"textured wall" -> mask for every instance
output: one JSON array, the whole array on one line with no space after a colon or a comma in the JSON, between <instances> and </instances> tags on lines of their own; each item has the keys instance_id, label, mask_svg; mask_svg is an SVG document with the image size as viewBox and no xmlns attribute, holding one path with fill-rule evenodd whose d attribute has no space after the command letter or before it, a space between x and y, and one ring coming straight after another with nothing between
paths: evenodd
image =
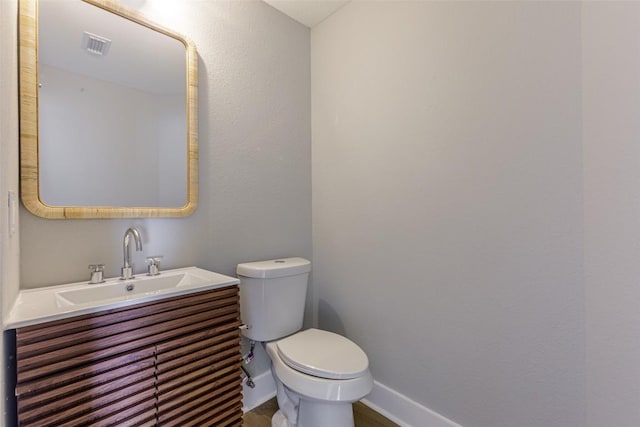
<instances>
[{"instance_id":1,"label":"textured wall","mask_svg":"<svg viewBox=\"0 0 640 427\"><path fill-rule=\"evenodd\" d=\"M24 289L88 279L87 264L106 263L106 277L117 276L122 263L122 242L124 231L131 225L139 227L143 237L144 253L133 252L136 271L145 271L144 256L164 254L163 269L194 265L235 277L235 265L241 262L291 256L311 257L310 106L309 30L260 1L222 1L206 2L195 0L175 2L147 0L141 10L150 18L181 33L195 42L199 56L199 90L200 196L199 207L193 216L184 219L108 220L42 220L22 209L21 214L21 284ZM269 369L268 358L259 347L257 360L250 368L254 375Z\"/></svg>"},{"instance_id":2,"label":"textured wall","mask_svg":"<svg viewBox=\"0 0 640 427\"><path fill-rule=\"evenodd\" d=\"M640 425L640 290L638 282L640 274L640 6L638 2L584 2L583 7L583 120L584 172L585 280L587 316L587 408L589 427L632 427Z\"/></svg>"},{"instance_id":3,"label":"textured wall","mask_svg":"<svg viewBox=\"0 0 640 427\"><path fill-rule=\"evenodd\" d=\"M584 427L584 292L582 284L582 187L580 45L580 3L567 2L351 2L311 31L314 284L319 326L345 333L367 350L375 379L462 425L490 427Z\"/></svg>"},{"instance_id":4,"label":"textured wall","mask_svg":"<svg viewBox=\"0 0 640 427\"><path fill-rule=\"evenodd\" d=\"M313 30L312 45L314 296L319 326L347 334L367 350L377 380L466 426L627 427L640 425L638 321L639 197L638 98L640 6L632 2L573 3L354 2ZM259 2L170 2L147 0L143 12L195 39L200 55L201 206L194 216L186 219L45 221L21 211L22 281L24 288L84 279L88 262L107 262L109 275L116 275L121 261L121 235L130 224L142 228L147 254L165 254L167 268L194 264L232 275L236 262L289 255L311 256L308 30ZM2 201L7 188L17 188L17 110L15 102L15 1L0 1L1 175ZM0 204L4 308L18 289L16 238L6 238L6 203ZM257 369L267 366L262 353ZM139 270L144 257L136 253Z\"/></svg>"},{"instance_id":5,"label":"textured wall","mask_svg":"<svg viewBox=\"0 0 640 427\"><path fill-rule=\"evenodd\" d=\"M231 275L235 275L235 265L240 262L287 256L311 257L311 226L309 74L309 30L289 19L262 2L186 1L168 3L160 0L148 0L140 10L152 19L183 34L195 42L199 55L200 205L194 216L182 219L110 220L42 220L23 210L21 214L22 268L22 288L28 288L87 279L87 263L107 263L107 276L117 276L122 263L122 238L127 226L136 225L142 230L144 253L135 253L136 271L144 271L144 255L165 255L163 268L194 265Z\"/></svg>"},{"instance_id":6,"label":"textured wall","mask_svg":"<svg viewBox=\"0 0 640 427\"><path fill-rule=\"evenodd\" d=\"M2 288L0 310L6 313L19 289L19 228L15 228L15 233L11 235L9 231L9 212L7 202L7 192L12 191L18 198L18 149L18 89L17 84L18 74L16 65L18 56L17 43L17 1L2 1L0 5L1 30L0 35L0 101L0 249L0 284Z\"/></svg>"},{"instance_id":7,"label":"textured wall","mask_svg":"<svg viewBox=\"0 0 640 427\"><path fill-rule=\"evenodd\" d=\"M40 196L43 203L51 205L153 206L178 207L186 205L187 164L185 95L164 95L140 90L39 63L39 80L45 83L40 87L38 101L40 177ZM174 163L168 162L160 163L163 156L172 159Z\"/></svg>"},{"instance_id":8,"label":"textured wall","mask_svg":"<svg viewBox=\"0 0 640 427\"><path fill-rule=\"evenodd\" d=\"M19 228L12 234L9 229L9 207L7 202L8 192L12 191L15 195L17 204L18 189L18 111L17 60L18 56L17 41L17 1L0 1L0 159L0 311L0 318L4 317L18 292L19 288ZM3 425L5 406L4 396L0 401L0 425ZM0 381L3 392L5 388L5 373L3 369L0 373ZM3 336L0 336L0 348L4 347ZM5 366L6 357L3 352L3 367Z\"/></svg>"}]
</instances>

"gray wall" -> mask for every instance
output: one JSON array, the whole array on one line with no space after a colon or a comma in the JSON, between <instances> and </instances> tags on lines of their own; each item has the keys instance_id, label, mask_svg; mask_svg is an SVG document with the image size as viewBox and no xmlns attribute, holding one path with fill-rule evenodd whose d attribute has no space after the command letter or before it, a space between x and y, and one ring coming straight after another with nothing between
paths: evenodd
<instances>
[{"instance_id":1,"label":"gray wall","mask_svg":"<svg viewBox=\"0 0 640 427\"><path fill-rule=\"evenodd\" d=\"M9 191L13 192L18 204L18 143L17 62L18 55L17 42L17 3L13 1L0 1L0 183L0 318L4 318L19 291L19 230L17 226L17 205L15 206L16 228L14 232L10 232L9 223L9 207L7 201ZM5 389L5 373L3 368L0 372L1 391ZM5 405L4 396L0 400L0 413L4 415ZM0 335L0 348L4 347L3 335ZM7 358L3 350L3 367ZM0 425L2 425L4 416L0 415Z\"/></svg>"},{"instance_id":2,"label":"gray wall","mask_svg":"<svg viewBox=\"0 0 640 427\"><path fill-rule=\"evenodd\" d=\"M144 271L144 256L164 254L164 268L194 265L235 276L235 265L240 262L286 256L311 257L310 106L309 30L260 1L180 1L169 7L160 0L148 0L140 10L150 18L183 34L195 42L200 57L199 66L200 203L195 215L182 219L109 220L46 220L38 218L23 210L21 214L21 282L23 289L87 279L87 264L99 262L107 263L107 276L117 276L122 263L122 237L127 227L134 225L139 227L143 236L144 254L135 253L136 271Z\"/></svg>"},{"instance_id":3,"label":"gray wall","mask_svg":"<svg viewBox=\"0 0 640 427\"><path fill-rule=\"evenodd\" d=\"M314 296L319 325L344 333L366 348L377 380L466 426L629 427L640 425L640 347L636 332L640 329L640 262L640 158L639 145L640 5L634 2L376 3L354 2L312 31ZM84 279L88 262L106 262L114 276L121 262L121 238L126 226L141 226L148 254L165 254L167 267L198 265L231 275L238 261L290 255L311 256L309 78L309 32L264 4L253 2L176 2L174 11L158 0L148 0L143 12L195 39L200 55L201 206L194 216L184 219L72 221L45 221L21 211L22 281L24 288ZM0 93L1 280L4 312L18 290L18 241L6 234L6 189L17 189L17 118L15 76L15 1L0 1Z\"/></svg>"},{"instance_id":4,"label":"gray wall","mask_svg":"<svg viewBox=\"0 0 640 427\"><path fill-rule=\"evenodd\" d=\"M376 380L464 426L505 427L581 427L585 425L585 322L583 281L581 103L581 5L577 2L351 2L311 31L314 284L319 326L347 334L367 351Z\"/></svg>"},{"instance_id":5,"label":"gray wall","mask_svg":"<svg viewBox=\"0 0 640 427\"><path fill-rule=\"evenodd\" d=\"M110 220L46 220L35 217L23 209L21 213L21 287L30 288L88 279L87 264L106 263L106 277L117 276L122 265L122 242L124 231L132 224L140 229L143 239L144 253L134 252L135 271L145 271L145 255L164 255L163 269L194 265L221 273L235 276L235 265L242 262L291 256L311 257L310 76L309 29L297 23L261 1L202 1L194 0L175 2L169 7L163 0L147 0L140 10L149 18L181 33L195 42L199 56L199 182L200 202L195 215L182 219ZM269 357L258 347L256 362L249 367L254 376L269 369ZM306 314L310 319L312 310L310 304Z\"/></svg>"},{"instance_id":6,"label":"gray wall","mask_svg":"<svg viewBox=\"0 0 640 427\"><path fill-rule=\"evenodd\" d=\"M19 203L18 153L19 149L18 140L18 70L16 65L18 57L17 40L17 2L1 1L0 6L1 31L0 36L0 105L0 200L2 200L0 211L0 285L2 286L0 310L6 314L19 290L19 238L18 215L14 216L16 227L13 233L9 230L9 212L7 200L9 190L16 196L16 203Z\"/></svg>"},{"instance_id":7,"label":"gray wall","mask_svg":"<svg viewBox=\"0 0 640 427\"><path fill-rule=\"evenodd\" d=\"M634 427L640 425L640 288L640 88L640 2L584 2L582 30L583 36L583 108L585 280L587 319L587 401L588 427Z\"/></svg>"}]
</instances>

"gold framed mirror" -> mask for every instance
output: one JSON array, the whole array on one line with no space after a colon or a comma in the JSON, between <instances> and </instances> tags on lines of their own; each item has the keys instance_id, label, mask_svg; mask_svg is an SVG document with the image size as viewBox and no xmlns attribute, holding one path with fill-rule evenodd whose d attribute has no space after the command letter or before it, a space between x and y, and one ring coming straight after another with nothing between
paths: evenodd
<instances>
[{"instance_id":1,"label":"gold framed mirror","mask_svg":"<svg viewBox=\"0 0 640 427\"><path fill-rule=\"evenodd\" d=\"M49 219L177 217L188 216L196 210L198 198L197 52L194 44L184 37L149 20L141 14L108 0L75 0L71 1L19 0L20 120L20 174L22 203L32 214Z\"/></svg>"}]
</instances>

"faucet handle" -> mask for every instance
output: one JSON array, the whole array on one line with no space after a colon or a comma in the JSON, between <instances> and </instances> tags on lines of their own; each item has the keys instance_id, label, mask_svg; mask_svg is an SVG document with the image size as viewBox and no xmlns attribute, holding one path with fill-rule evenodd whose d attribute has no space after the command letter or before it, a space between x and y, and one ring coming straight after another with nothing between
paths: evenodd
<instances>
[{"instance_id":1,"label":"faucet handle","mask_svg":"<svg viewBox=\"0 0 640 427\"><path fill-rule=\"evenodd\" d=\"M163 258L163 256L153 256L145 258L148 265L148 271L147 275L149 276L153 276L161 274L160 273L160 263Z\"/></svg>"},{"instance_id":2,"label":"faucet handle","mask_svg":"<svg viewBox=\"0 0 640 427\"><path fill-rule=\"evenodd\" d=\"M91 272L89 284L96 284L103 283L105 282L104 277L104 270L105 264L92 264L87 267L91 270Z\"/></svg>"}]
</instances>

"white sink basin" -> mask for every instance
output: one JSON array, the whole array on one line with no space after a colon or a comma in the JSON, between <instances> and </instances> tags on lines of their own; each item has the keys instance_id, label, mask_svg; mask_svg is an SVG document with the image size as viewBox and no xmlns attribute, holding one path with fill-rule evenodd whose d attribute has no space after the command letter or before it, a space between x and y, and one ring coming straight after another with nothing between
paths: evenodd
<instances>
[{"instance_id":1,"label":"white sink basin","mask_svg":"<svg viewBox=\"0 0 640 427\"><path fill-rule=\"evenodd\" d=\"M153 277L143 277L126 280L79 289L62 291L56 292L56 298L58 303L62 306L84 304L115 299L130 299L163 291L174 289L181 286L191 286L198 285L200 281L202 285L206 284L206 280L192 273L184 272L184 273L169 275L161 275Z\"/></svg>"},{"instance_id":2,"label":"white sink basin","mask_svg":"<svg viewBox=\"0 0 640 427\"><path fill-rule=\"evenodd\" d=\"M82 286L78 288L55 291L56 303L61 307L88 304L99 304L116 301L136 299L147 296L172 292L184 288L199 288L215 282L215 276L222 276L205 270L193 268L194 269L169 270L157 276L140 275L128 280L111 279L103 284Z\"/></svg>"},{"instance_id":3,"label":"white sink basin","mask_svg":"<svg viewBox=\"0 0 640 427\"><path fill-rule=\"evenodd\" d=\"M172 270L167 270L156 276L148 276L141 274L132 279L126 280L111 278L102 284L74 283L20 291L18 296L5 323L5 330L78 315L181 295L238 284L239 279L194 267L189 267Z\"/></svg>"}]
</instances>

